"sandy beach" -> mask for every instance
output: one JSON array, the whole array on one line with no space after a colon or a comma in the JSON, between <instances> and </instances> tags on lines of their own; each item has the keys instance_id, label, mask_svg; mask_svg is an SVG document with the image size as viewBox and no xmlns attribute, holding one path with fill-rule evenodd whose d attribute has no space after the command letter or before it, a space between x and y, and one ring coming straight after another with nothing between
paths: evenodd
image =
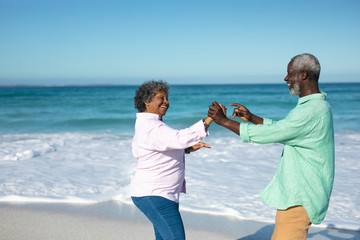
<instances>
[{"instance_id":1,"label":"sandy beach","mask_svg":"<svg viewBox=\"0 0 360 240\"><path fill-rule=\"evenodd\" d=\"M152 226L144 216L134 207L130 205L121 204L114 202L105 202L107 203L89 204L69 204L47 203L1 203L0 206L0 240L25 240L33 239L42 240L95 239L109 240L112 239L154 239ZM203 239L210 240L261 240L270 239L273 228L273 223L268 223L245 220L241 220L224 216L218 216L203 214L198 214L182 211L183 220L185 225L187 239L192 240L199 240ZM312 226L309 235L308 239L324 240L329 239L335 240L342 239L360 239L360 232L354 231L350 231Z\"/></svg>"}]
</instances>

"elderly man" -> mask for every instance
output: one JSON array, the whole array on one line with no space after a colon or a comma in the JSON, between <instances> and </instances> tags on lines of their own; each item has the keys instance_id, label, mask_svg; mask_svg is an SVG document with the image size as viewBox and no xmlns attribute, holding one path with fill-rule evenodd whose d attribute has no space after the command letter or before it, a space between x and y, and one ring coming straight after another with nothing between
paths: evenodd
<instances>
[{"instance_id":1,"label":"elderly man","mask_svg":"<svg viewBox=\"0 0 360 240\"><path fill-rule=\"evenodd\" d=\"M260 196L266 202L277 209L275 224L272 240L289 240L306 239L310 225L321 223L326 214L333 185L334 175L334 143L333 122L331 108L326 99L326 93L320 92L318 82L320 71L320 64L316 57L310 54L300 54L291 59L288 65L285 81L288 85L291 94L300 96L297 105L284 119L277 121L259 117L253 114L245 107L237 103L229 104L236 107L231 118L238 117L248 122L240 123L227 118L221 104L214 102L209 108L208 116L212 118L216 123L240 135L243 141L263 144L268 143L280 143L284 145L281 159L274 177L265 189L261 192Z\"/></svg>"}]
</instances>

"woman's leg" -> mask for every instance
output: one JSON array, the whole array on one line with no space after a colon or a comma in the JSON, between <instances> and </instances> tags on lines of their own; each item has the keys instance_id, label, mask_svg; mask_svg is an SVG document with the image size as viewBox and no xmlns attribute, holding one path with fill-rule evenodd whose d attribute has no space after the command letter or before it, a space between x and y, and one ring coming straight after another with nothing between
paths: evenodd
<instances>
[{"instance_id":1,"label":"woman's leg","mask_svg":"<svg viewBox=\"0 0 360 240\"><path fill-rule=\"evenodd\" d=\"M156 237L156 240L185 240L185 233L183 224L179 210L179 204L162 197L156 196L146 196L144 197L132 197L134 203L147 217L153 224Z\"/></svg>"},{"instance_id":2,"label":"woman's leg","mask_svg":"<svg viewBox=\"0 0 360 240\"><path fill-rule=\"evenodd\" d=\"M162 236L155 226L153 225L154 226L155 238L157 240L164 240L164 238L162 238Z\"/></svg>"}]
</instances>

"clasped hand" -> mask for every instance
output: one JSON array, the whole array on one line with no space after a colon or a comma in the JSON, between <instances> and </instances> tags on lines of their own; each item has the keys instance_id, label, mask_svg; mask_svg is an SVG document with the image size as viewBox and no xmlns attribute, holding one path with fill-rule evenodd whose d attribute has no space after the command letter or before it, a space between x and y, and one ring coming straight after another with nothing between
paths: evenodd
<instances>
[{"instance_id":1,"label":"clasped hand","mask_svg":"<svg viewBox=\"0 0 360 240\"><path fill-rule=\"evenodd\" d=\"M212 118L214 122L220 125L224 125L223 124L227 119L227 108L223 105L217 102L213 102L211 106L209 106L208 115L208 117ZM231 103L230 106L233 106L238 107L233 110L232 118L235 118L236 116L245 121L250 121L252 115L248 109L242 105L237 103ZM204 147L207 148L211 148L208 144L201 142L200 142L186 149L185 148L185 153L188 153L196 151ZM237 135L239 131L237 129Z\"/></svg>"},{"instance_id":2,"label":"clasped hand","mask_svg":"<svg viewBox=\"0 0 360 240\"><path fill-rule=\"evenodd\" d=\"M209 106L208 117L211 117L215 122L216 123L220 125L227 119L226 114L227 108L223 105L217 102L213 102L212 105ZM250 121L252 115L250 111L244 106L240 104L236 103L230 103L230 106L234 106L238 107L233 110L232 118L235 118L236 116L245 121Z\"/></svg>"}]
</instances>

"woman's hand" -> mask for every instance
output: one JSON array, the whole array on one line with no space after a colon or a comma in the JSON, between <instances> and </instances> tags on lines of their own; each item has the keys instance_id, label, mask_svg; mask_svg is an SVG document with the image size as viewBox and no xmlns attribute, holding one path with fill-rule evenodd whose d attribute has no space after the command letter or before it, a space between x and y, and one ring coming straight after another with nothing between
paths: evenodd
<instances>
[{"instance_id":1,"label":"woman's hand","mask_svg":"<svg viewBox=\"0 0 360 240\"><path fill-rule=\"evenodd\" d=\"M209 145L203 142L200 142L196 144L186 149L185 148L185 153L195 152L196 151L204 147L207 148L212 148Z\"/></svg>"}]
</instances>

